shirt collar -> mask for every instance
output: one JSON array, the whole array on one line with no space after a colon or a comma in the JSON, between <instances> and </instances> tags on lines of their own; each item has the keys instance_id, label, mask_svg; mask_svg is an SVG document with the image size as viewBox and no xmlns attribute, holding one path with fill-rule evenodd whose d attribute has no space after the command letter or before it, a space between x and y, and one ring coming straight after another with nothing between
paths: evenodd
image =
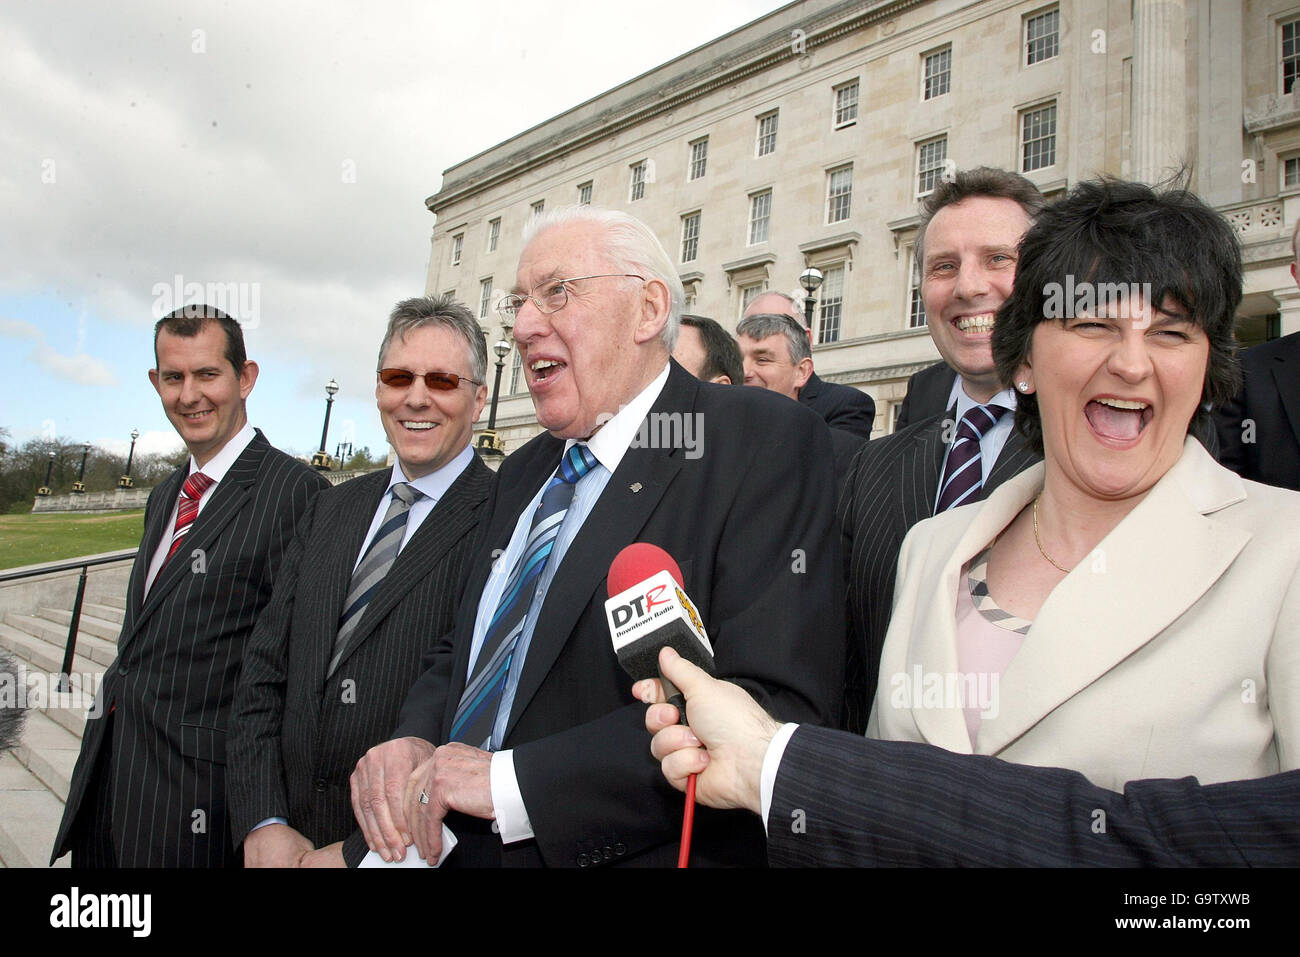
<instances>
[{"instance_id":1,"label":"shirt collar","mask_svg":"<svg viewBox=\"0 0 1300 957\"><path fill-rule=\"evenodd\" d=\"M401 482L407 483L417 489L432 502L436 503L440 499L469 464L475 454L470 446L466 445L458 455L434 472L416 479L410 479L406 477L401 467L400 461L395 461L390 476L388 491L395 484Z\"/></svg>"},{"instance_id":2,"label":"shirt collar","mask_svg":"<svg viewBox=\"0 0 1300 957\"><path fill-rule=\"evenodd\" d=\"M664 369L639 393L602 426L587 442L588 447L599 463L611 474L615 471L637 435L642 423L662 391L669 373L670 364L666 363ZM565 443L564 452L568 451L577 440L570 439Z\"/></svg>"},{"instance_id":3,"label":"shirt collar","mask_svg":"<svg viewBox=\"0 0 1300 957\"><path fill-rule=\"evenodd\" d=\"M220 481L256 436L254 428L246 421L243 427L221 449L218 453L201 468L197 464L193 454L190 458L190 475L200 471L216 483Z\"/></svg>"},{"instance_id":4,"label":"shirt collar","mask_svg":"<svg viewBox=\"0 0 1300 957\"><path fill-rule=\"evenodd\" d=\"M956 407L956 418L959 422L963 415L972 408L978 405L997 404L1013 412L1017 406L1015 390L1009 388L1001 391L984 403L978 403L967 394L964 388L963 381L959 374L956 378L949 397L948 408Z\"/></svg>"}]
</instances>

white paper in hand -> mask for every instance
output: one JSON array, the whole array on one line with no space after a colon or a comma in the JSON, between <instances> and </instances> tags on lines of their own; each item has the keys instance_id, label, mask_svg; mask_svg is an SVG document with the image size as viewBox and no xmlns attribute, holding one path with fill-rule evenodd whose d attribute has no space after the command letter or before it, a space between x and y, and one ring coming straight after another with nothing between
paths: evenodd
<instances>
[{"instance_id":1,"label":"white paper in hand","mask_svg":"<svg viewBox=\"0 0 1300 957\"><path fill-rule=\"evenodd\" d=\"M378 853L369 850L358 866L362 868L399 868L428 867L428 863L419 854L414 845L409 845L403 861L386 862ZM442 828L442 851L436 866L440 866L455 847L457 843L456 835L443 823Z\"/></svg>"}]
</instances>

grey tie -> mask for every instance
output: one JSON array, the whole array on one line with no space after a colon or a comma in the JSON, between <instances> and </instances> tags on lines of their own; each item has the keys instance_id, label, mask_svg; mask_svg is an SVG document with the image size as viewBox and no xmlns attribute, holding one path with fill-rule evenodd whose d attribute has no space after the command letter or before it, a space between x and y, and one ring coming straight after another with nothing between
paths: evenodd
<instances>
[{"instance_id":1,"label":"grey tie","mask_svg":"<svg viewBox=\"0 0 1300 957\"><path fill-rule=\"evenodd\" d=\"M393 498L369 547L354 571L334 647L334 653L327 670L327 678L333 674L339 664L348 640L359 624L369 603L396 559L406 528L410 506L424 494L409 484L398 482L391 487Z\"/></svg>"}]
</instances>

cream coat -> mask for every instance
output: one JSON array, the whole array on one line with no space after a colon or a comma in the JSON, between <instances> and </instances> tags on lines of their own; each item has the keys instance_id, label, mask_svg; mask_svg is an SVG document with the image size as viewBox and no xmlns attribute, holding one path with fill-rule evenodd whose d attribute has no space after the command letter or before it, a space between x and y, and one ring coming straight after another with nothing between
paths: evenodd
<instances>
[{"instance_id":1,"label":"cream coat","mask_svg":"<svg viewBox=\"0 0 1300 957\"><path fill-rule=\"evenodd\" d=\"M990 691L975 751L1016 763L1077 769L1097 785L1117 790L1132 779L1194 775L1203 783L1253 778L1300 767L1300 494L1240 479L1217 463L1190 437L1179 460L1142 501L1049 595L1017 655ZM956 753L973 751L960 705L936 690L957 671L954 601L963 566L1001 533L1042 488L1045 467L1040 463L1003 484L987 500L928 519L911 530L900 552L898 585L867 736L932 743Z\"/></svg>"}]
</instances>

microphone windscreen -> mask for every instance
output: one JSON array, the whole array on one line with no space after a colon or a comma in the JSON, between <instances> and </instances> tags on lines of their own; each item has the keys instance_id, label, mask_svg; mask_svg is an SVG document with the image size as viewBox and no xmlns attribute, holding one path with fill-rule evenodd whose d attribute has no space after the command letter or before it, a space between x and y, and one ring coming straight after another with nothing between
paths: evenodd
<instances>
[{"instance_id":1,"label":"microphone windscreen","mask_svg":"<svg viewBox=\"0 0 1300 957\"><path fill-rule=\"evenodd\" d=\"M685 588L680 569L672 556L659 546L644 542L636 542L625 547L619 552L610 565L607 583L607 597L612 597L651 577L661 571L668 571L679 587Z\"/></svg>"}]
</instances>

